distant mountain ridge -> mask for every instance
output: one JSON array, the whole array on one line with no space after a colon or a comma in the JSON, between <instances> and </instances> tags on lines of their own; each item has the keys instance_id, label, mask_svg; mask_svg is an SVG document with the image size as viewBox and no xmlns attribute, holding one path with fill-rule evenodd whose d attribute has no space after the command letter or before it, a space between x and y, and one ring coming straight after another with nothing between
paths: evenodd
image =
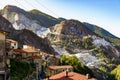
<instances>
[{"instance_id":1,"label":"distant mountain ridge","mask_svg":"<svg viewBox=\"0 0 120 80\"><path fill-rule=\"evenodd\" d=\"M95 30L98 30L104 35L112 38L119 38L117 37L106 30L98 26L88 23L84 22L84 23L86 26L87 27L91 30L95 32ZM100 31L100 30L101 30L102 31Z\"/></svg>"},{"instance_id":2,"label":"distant mountain ridge","mask_svg":"<svg viewBox=\"0 0 120 80\"><path fill-rule=\"evenodd\" d=\"M49 15L35 9L32 10L27 12L27 11L24 10L16 6L8 5L6 6L5 6L2 12L2 14L4 14L8 12L9 13L13 12L18 13L24 14L24 15L30 19L35 20L42 26L47 27L53 26L54 25L60 22L60 20ZM51 23L48 23L49 22Z\"/></svg>"},{"instance_id":3,"label":"distant mountain ridge","mask_svg":"<svg viewBox=\"0 0 120 80\"><path fill-rule=\"evenodd\" d=\"M48 27L52 26L60 22L61 20L55 18L51 16L46 14L34 9L35 10L32 10L28 12L24 10L19 8L20 7L9 5L7 5L7 7L6 5L2 11L2 16L6 18L8 21L12 23L13 27L17 30L27 29L32 31L38 35L39 36L44 38L50 31Z\"/></svg>"},{"instance_id":4,"label":"distant mountain ridge","mask_svg":"<svg viewBox=\"0 0 120 80\"><path fill-rule=\"evenodd\" d=\"M38 21L44 24L43 25L43 26L48 27L52 26L60 22L61 22L61 20L53 17L49 15L35 9L32 10L28 12L31 14L32 18L33 19Z\"/></svg>"},{"instance_id":5,"label":"distant mountain ridge","mask_svg":"<svg viewBox=\"0 0 120 80\"><path fill-rule=\"evenodd\" d=\"M63 21L59 24L57 24L54 26L50 28L51 32L48 36L48 37L53 45L57 45L53 47L56 49L60 48L62 51L61 46L62 47L67 50L69 53L73 54L80 53L79 50L87 48L87 49L91 49L95 47L96 45L96 47L100 47L100 49L102 49L108 53L109 53L109 57L113 57L113 56L117 58L120 56L120 53L116 47L113 47L115 46L108 41L109 40L104 39L104 37L98 34L97 34L93 31L92 31L81 22L76 20L67 20ZM86 42L84 43L83 41L85 40ZM67 51L63 50L65 51L61 53L63 53ZM89 40L86 40L87 39ZM87 43L89 44L86 44Z\"/></svg>"},{"instance_id":6,"label":"distant mountain ridge","mask_svg":"<svg viewBox=\"0 0 120 80\"><path fill-rule=\"evenodd\" d=\"M50 31L48 27L50 27L60 23L61 21L70 22L70 21L66 21L66 19L62 18L58 18L58 19L51 16L35 9L32 10L28 12L24 10L19 8L20 7L10 5L6 5L8 6L5 6L3 10L1 10L2 15L8 20L12 23L13 27L18 30L25 29L31 30L32 31L38 35L38 36L42 37L46 37L49 32L50 34ZM81 24L85 27L91 30L91 31L88 30L90 34L92 30L93 33L96 33L97 36L100 36L108 40L118 46L120 46L120 39L113 35L107 31L97 26L87 23L79 23L80 24ZM82 33L83 35L82 30L81 32L76 30L77 31L76 33L74 28L73 30L75 31L73 33L77 35L80 33L80 34ZM72 21L71 20L71 25L68 25L70 26L72 25L77 26L78 26L78 24L78 23L75 25L74 24L73 22L76 22L74 21ZM66 30L65 28L63 32L66 34L67 31L70 31L67 29L71 29L68 27ZM77 22L77 19L76 21Z\"/></svg>"},{"instance_id":7,"label":"distant mountain ridge","mask_svg":"<svg viewBox=\"0 0 120 80\"><path fill-rule=\"evenodd\" d=\"M88 23L84 22L83 24L87 26L85 27L87 27L92 31L104 38L108 40L118 46L120 46L120 38L117 37L106 30L98 26Z\"/></svg>"},{"instance_id":8,"label":"distant mountain ridge","mask_svg":"<svg viewBox=\"0 0 120 80\"><path fill-rule=\"evenodd\" d=\"M4 17L10 21L13 25L13 27L21 29L28 29L32 31L38 35L42 37L44 37L50 32L49 27L53 26L60 23L61 21L65 21L67 19L63 18L58 18L58 19L51 16L35 9L34 9L30 11L26 11L22 9L21 9L18 7L16 6L8 5L6 6L5 6L3 10L0 11ZM117 42L118 47L120 44L120 38L119 38L115 36L109 32L97 26L87 23L83 23L84 25L92 31L101 36L102 37L103 37L111 42L113 42L115 45Z\"/></svg>"},{"instance_id":9,"label":"distant mountain ridge","mask_svg":"<svg viewBox=\"0 0 120 80\"><path fill-rule=\"evenodd\" d=\"M54 32L60 34L69 35L76 36L80 38L82 38L84 36L93 35L97 35L95 33L90 30L83 24L79 21L75 20L71 20L73 19L69 20L66 20L60 23L61 24L57 24L53 27L50 28L54 28L53 31Z\"/></svg>"},{"instance_id":10,"label":"distant mountain ridge","mask_svg":"<svg viewBox=\"0 0 120 80\"><path fill-rule=\"evenodd\" d=\"M37 48L38 48L47 53L54 54L55 54L60 57L62 56L60 55L72 55L78 57L79 60L85 64L83 65L97 69L98 67L98 72L96 69L95 72L96 78L103 78L104 74L106 74L105 70L109 72L112 69L118 64L120 63L120 50L119 43L120 43L118 38L107 31L101 28L91 24L87 23L83 23L77 20L72 20L74 19L69 20L62 18L57 19L44 13L37 10L32 10L28 12L15 6L9 6L11 5L7 6L0 12L2 12L2 16L0 16L0 29L6 30L10 32L9 36L7 37L13 39L19 42L20 46L20 47L24 44L26 44L34 46ZM99 73L99 69L101 70ZM105 79L101 79L99 80L103 80ZM44 36L44 37L41 36L45 35ZM90 69L93 70L95 69Z\"/></svg>"}]
</instances>

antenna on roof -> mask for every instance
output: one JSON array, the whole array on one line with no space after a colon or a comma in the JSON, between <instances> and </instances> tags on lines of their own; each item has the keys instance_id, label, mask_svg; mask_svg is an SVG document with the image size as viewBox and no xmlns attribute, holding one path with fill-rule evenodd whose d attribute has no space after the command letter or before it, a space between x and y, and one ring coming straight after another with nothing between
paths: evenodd
<instances>
[{"instance_id":1,"label":"antenna on roof","mask_svg":"<svg viewBox=\"0 0 120 80\"><path fill-rule=\"evenodd\" d=\"M90 74L86 74L86 78L87 80L91 78Z\"/></svg>"},{"instance_id":2,"label":"antenna on roof","mask_svg":"<svg viewBox=\"0 0 120 80\"><path fill-rule=\"evenodd\" d=\"M68 77L68 73L69 71L67 67L66 72L66 77Z\"/></svg>"}]
</instances>

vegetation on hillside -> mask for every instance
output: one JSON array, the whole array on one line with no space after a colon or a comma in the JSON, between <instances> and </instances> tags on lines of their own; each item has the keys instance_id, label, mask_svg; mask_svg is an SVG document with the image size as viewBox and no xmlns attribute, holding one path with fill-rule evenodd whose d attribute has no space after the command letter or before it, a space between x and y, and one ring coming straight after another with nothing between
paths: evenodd
<instances>
[{"instance_id":1,"label":"vegetation on hillside","mask_svg":"<svg viewBox=\"0 0 120 80\"><path fill-rule=\"evenodd\" d=\"M69 53L74 54L79 52L75 50L78 49L80 50L81 49L94 49L95 47L95 46L92 42L92 38L89 36L85 36L81 39L76 36L68 35L64 35L60 34L62 35L49 34L48 37L50 40L52 45L60 46L61 47L66 49ZM58 40L59 39L61 40Z\"/></svg>"},{"instance_id":2,"label":"vegetation on hillside","mask_svg":"<svg viewBox=\"0 0 120 80\"><path fill-rule=\"evenodd\" d=\"M111 72L111 76L110 77L111 79L109 80L120 80L120 65L118 65L117 68L116 68L112 71Z\"/></svg>"},{"instance_id":3,"label":"vegetation on hillside","mask_svg":"<svg viewBox=\"0 0 120 80\"><path fill-rule=\"evenodd\" d=\"M46 27L50 27L62 21L60 20L62 19L58 19L53 17L38 10L34 9L30 11L28 11L28 12L16 6L8 5L3 8L5 9L2 9L3 13L1 14L5 14L9 13L10 20L13 21L14 17L16 13L22 15L23 15L30 19L31 20L36 20L34 21L42 26ZM0 11L1 13L1 9Z\"/></svg>"},{"instance_id":4,"label":"vegetation on hillside","mask_svg":"<svg viewBox=\"0 0 120 80\"><path fill-rule=\"evenodd\" d=\"M72 54L79 53L79 50L77 53L76 49L83 50L81 49L85 50L83 49L90 51L88 50L93 51L89 54L96 56L95 57L101 60L101 63L99 63L99 69L95 68L95 72L93 69L93 71L96 77L103 78L103 74L105 79L106 78L107 78L108 75L111 70L115 68L115 66L119 63L117 59L116 59L112 56L111 55L104 46L101 45L101 46L97 48L95 45L95 44L92 43L93 41L91 37L89 36L85 36L81 39L75 36L68 35L64 35L60 34L62 35L49 34L49 38L51 35L51 44L54 45L59 46L66 49L68 52L68 53ZM84 65L80 62L77 62L78 59L76 59L73 57L74 58L70 57L62 56L63 60L62 64L68 64L73 66L75 71L79 73L84 73L84 74L86 73L82 72L83 71L86 71L86 69L84 69L85 67L83 68ZM80 66L78 67L82 69L82 70L81 72L81 70L80 70L76 67ZM77 64L79 65L76 65Z\"/></svg>"},{"instance_id":5,"label":"vegetation on hillside","mask_svg":"<svg viewBox=\"0 0 120 80\"><path fill-rule=\"evenodd\" d=\"M95 48L95 45L91 42L93 41L91 37L89 36L84 36L82 39L82 44L85 49L91 49Z\"/></svg>"},{"instance_id":6,"label":"vegetation on hillside","mask_svg":"<svg viewBox=\"0 0 120 80\"><path fill-rule=\"evenodd\" d=\"M84 23L86 26L87 27L92 31L104 38L109 41L113 43L117 46L120 46L120 38L117 37L113 35L109 32L102 28L98 27L98 26L87 23Z\"/></svg>"},{"instance_id":7,"label":"vegetation on hillside","mask_svg":"<svg viewBox=\"0 0 120 80\"><path fill-rule=\"evenodd\" d=\"M10 76L10 80L21 80L30 74L35 70L34 64L30 64L26 62L19 61L17 60L11 59L10 64L11 65L10 69L11 71Z\"/></svg>"},{"instance_id":8,"label":"vegetation on hillside","mask_svg":"<svg viewBox=\"0 0 120 80\"><path fill-rule=\"evenodd\" d=\"M92 77L93 76L93 72L81 62L80 61L77 57L73 56L67 56L63 55L61 58L62 65L69 65L73 66L74 71L78 73L84 74L85 75L89 73Z\"/></svg>"},{"instance_id":9,"label":"vegetation on hillside","mask_svg":"<svg viewBox=\"0 0 120 80\"><path fill-rule=\"evenodd\" d=\"M40 11L34 9L28 12L31 14L32 19L34 19L42 23L44 25L42 26L48 27L52 26L62 21L58 19L44 13Z\"/></svg>"},{"instance_id":10,"label":"vegetation on hillside","mask_svg":"<svg viewBox=\"0 0 120 80\"><path fill-rule=\"evenodd\" d=\"M104 29L95 29L95 31L94 32L101 36L107 40L108 40L113 43L117 46L120 46L120 39L115 37L105 35L102 31Z\"/></svg>"}]
</instances>

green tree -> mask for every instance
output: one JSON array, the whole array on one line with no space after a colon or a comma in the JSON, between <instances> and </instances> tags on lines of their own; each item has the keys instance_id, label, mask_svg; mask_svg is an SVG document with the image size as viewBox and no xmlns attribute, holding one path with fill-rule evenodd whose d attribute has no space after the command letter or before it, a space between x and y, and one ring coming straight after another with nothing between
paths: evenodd
<instances>
[{"instance_id":1,"label":"green tree","mask_svg":"<svg viewBox=\"0 0 120 80\"><path fill-rule=\"evenodd\" d=\"M92 77L93 75L93 74L92 70L91 70L87 67L81 62L80 61L77 57L73 56L66 56L64 55L61 57L62 65L69 65L73 66L74 71L78 73L85 74L85 76L88 72Z\"/></svg>"},{"instance_id":2,"label":"green tree","mask_svg":"<svg viewBox=\"0 0 120 80\"><path fill-rule=\"evenodd\" d=\"M11 63L10 71L11 69L10 80L21 80L31 73L34 69L35 70L32 66L35 64L30 64L26 62L19 61L12 59L11 58L10 65Z\"/></svg>"},{"instance_id":3,"label":"green tree","mask_svg":"<svg viewBox=\"0 0 120 80\"><path fill-rule=\"evenodd\" d=\"M84 36L82 39L82 44L84 48L89 49L95 48L95 46L92 42L92 38L89 36Z\"/></svg>"},{"instance_id":4,"label":"green tree","mask_svg":"<svg viewBox=\"0 0 120 80\"><path fill-rule=\"evenodd\" d=\"M111 70L111 75L113 79L114 80L120 80L120 65L118 65L117 68L115 68L112 72Z\"/></svg>"}]
</instances>

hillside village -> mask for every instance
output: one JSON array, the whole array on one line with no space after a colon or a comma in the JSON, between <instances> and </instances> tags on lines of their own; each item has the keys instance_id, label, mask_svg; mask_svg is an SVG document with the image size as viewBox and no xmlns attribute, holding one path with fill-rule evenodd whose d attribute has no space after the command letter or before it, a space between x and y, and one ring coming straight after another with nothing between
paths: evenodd
<instances>
[{"instance_id":1,"label":"hillside village","mask_svg":"<svg viewBox=\"0 0 120 80\"><path fill-rule=\"evenodd\" d=\"M40 51L40 49L37 49L33 46L27 45L23 45L23 48L18 48L18 42L14 40L10 39L6 39L6 36L10 33L2 30L0 30L0 35L1 35L0 39L4 41L5 42L5 46L3 46L4 53L3 55L5 60L2 63L6 64L4 66L4 67L8 68L4 70L4 73L1 72L3 71L0 71L3 76L4 79L4 77L7 78L3 80L13 80L17 79L17 80L20 78L23 80L33 80L31 79L41 80L43 78L45 80L55 80L53 79L65 80L69 78L74 79L76 78L77 80L78 77L82 79L83 80L95 80L95 79L90 77L90 76L86 74L86 76L81 74L75 73L72 66L68 65L61 65L61 62L60 57L56 57L55 55L48 54L44 52ZM27 75L22 78L20 77L16 78L18 77L17 76L15 77L12 71L10 72L11 67L17 66L18 62L24 63L31 64L32 68L34 68L31 72L26 74ZM21 65L21 67L23 66L25 65ZM1 75L0 78L1 79L2 79ZM17 62L15 63L12 62Z\"/></svg>"},{"instance_id":2,"label":"hillside village","mask_svg":"<svg viewBox=\"0 0 120 80\"><path fill-rule=\"evenodd\" d=\"M119 75L120 68L119 63L120 65L120 39L107 31L95 25L78 21L78 20L71 19L69 20L65 19L55 18L51 16L40 11L34 9L29 11L26 11L16 6L8 5L1 10L0 11L0 80L120 80L120 73Z\"/></svg>"}]
</instances>

